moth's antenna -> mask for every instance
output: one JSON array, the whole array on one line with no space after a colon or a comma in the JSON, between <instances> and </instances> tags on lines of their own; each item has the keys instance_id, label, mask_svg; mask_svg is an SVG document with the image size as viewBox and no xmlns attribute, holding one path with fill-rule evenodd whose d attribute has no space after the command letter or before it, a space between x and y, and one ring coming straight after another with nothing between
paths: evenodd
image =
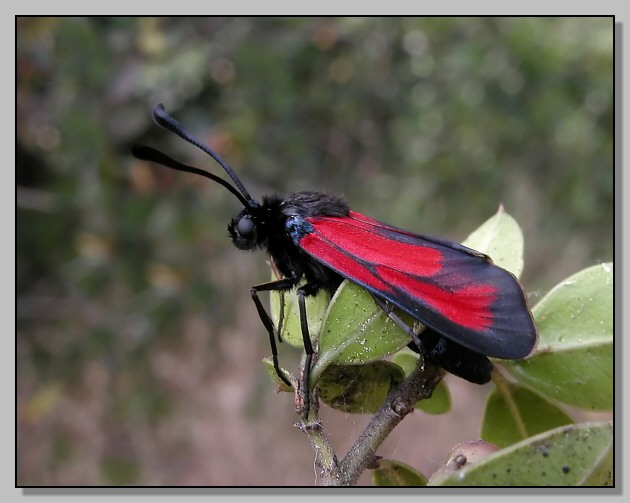
<instances>
[{"instance_id":1,"label":"moth's antenna","mask_svg":"<svg viewBox=\"0 0 630 503\"><path fill-rule=\"evenodd\" d=\"M237 190L225 180L213 174L201 169L183 164L175 160L163 153L150 147L141 145L134 145L132 148L132 153L136 158L152 162L158 163L175 170L191 173L203 176L212 180L222 185L238 198L246 209L252 208L252 203L256 206L255 201L248 200Z\"/></svg>"},{"instance_id":2,"label":"moth's antenna","mask_svg":"<svg viewBox=\"0 0 630 503\"><path fill-rule=\"evenodd\" d=\"M212 157L225 170L241 193L249 203L245 205L247 207L256 206L257 204L251 197L238 177L223 158L217 153L199 141L190 134L172 117L165 111L162 104L157 104L153 110L153 118L156 123L162 127L169 130L188 142L202 150Z\"/></svg>"}]
</instances>

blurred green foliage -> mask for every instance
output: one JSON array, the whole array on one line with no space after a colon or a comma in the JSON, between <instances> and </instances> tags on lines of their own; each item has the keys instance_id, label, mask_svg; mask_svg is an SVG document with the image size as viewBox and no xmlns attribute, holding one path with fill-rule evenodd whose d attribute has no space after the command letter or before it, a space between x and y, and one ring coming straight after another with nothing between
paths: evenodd
<instances>
[{"instance_id":1,"label":"blurred green foliage","mask_svg":"<svg viewBox=\"0 0 630 503\"><path fill-rule=\"evenodd\" d=\"M521 280L534 302L559 280L586 266L611 260L613 252L613 18L107 18L32 18L17 19L17 232L18 484L188 483L186 469L168 471L168 478L151 475L144 450L128 442L165 423L195 387L171 379L168 354L206 383L225 370L225 334L266 351L264 330L242 320L256 315L248 297L248 287L269 277L263 257L239 254L228 241L225 224L239 209L234 197L215 184L134 161L129 150L137 142L153 145L188 163L220 172L209 158L151 123L150 108L159 102L187 128L221 153L239 174L253 196L306 189L342 192L354 209L408 230L460 240L496 211L501 202L522 227L525 235L525 269ZM73 420L80 411L96 424L79 434ZM90 459L79 444L101 438ZM176 440L167 452L188 453ZM81 459L83 471L66 467ZM204 484L226 482L205 477Z\"/></svg>"}]
</instances>

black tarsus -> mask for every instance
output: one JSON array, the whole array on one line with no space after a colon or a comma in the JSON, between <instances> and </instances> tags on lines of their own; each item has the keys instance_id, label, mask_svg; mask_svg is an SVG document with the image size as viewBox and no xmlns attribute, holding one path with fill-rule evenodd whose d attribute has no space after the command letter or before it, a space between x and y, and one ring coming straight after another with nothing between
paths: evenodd
<instances>
[{"instance_id":1,"label":"black tarsus","mask_svg":"<svg viewBox=\"0 0 630 503\"><path fill-rule=\"evenodd\" d=\"M303 343L306 357L304 364L304 368L298 388L299 395L302 401L301 412L305 418L308 414L310 407L310 372L314 351L309 332L305 302L304 298L317 292L318 288L317 283L309 283L297 289L297 295ZM273 365L277 375L289 386L293 386L279 366L275 341L275 329L272 320L264 308L258 296L258 292L267 291L283 292L289 290L295 286L296 280L288 277L278 280L258 285L251 288L250 292L260 318L268 332L269 338L271 344ZM278 326L278 339L280 339L280 326Z\"/></svg>"},{"instance_id":2,"label":"black tarsus","mask_svg":"<svg viewBox=\"0 0 630 503\"><path fill-rule=\"evenodd\" d=\"M308 320L306 312L305 299L306 296L315 294L319 288L317 284L311 282L297 289L297 294L300 317L302 338L306 356L304 364L304 370L302 376L302 381L300 385L302 392L303 405L302 406L302 413L306 418L310 408L310 373L312 361L314 353L309 333Z\"/></svg>"},{"instance_id":3,"label":"black tarsus","mask_svg":"<svg viewBox=\"0 0 630 503\"><path fill-rule=\"evenodd\" d=\"M394 312L393 307L390 303L384 300L370 292L371 295L374 301L384 312L389 318L393 321L406 333L410 336L412 340L421 351L424 347L424 346L417 333Z\"/></svg>"},{"instance_id":4,"label":"black tarsus","mask_svg":"<svg viewBox=\"0 0 630 503\"><path fill-rule=\"evenodd\" d=\"M284 383L291 387L293 386L282 370L279 366L277 349L275 341L275 328L270 316L264 308L258 296L258 292L269 291L278 291L283 292L292 288L295 283L292 279L288 278L278 280L262 284L251 287L250 292L253 301L256 307L261 320L268 333L271 345L274 368L277 374Z\"/></svg>"}]
</instances>

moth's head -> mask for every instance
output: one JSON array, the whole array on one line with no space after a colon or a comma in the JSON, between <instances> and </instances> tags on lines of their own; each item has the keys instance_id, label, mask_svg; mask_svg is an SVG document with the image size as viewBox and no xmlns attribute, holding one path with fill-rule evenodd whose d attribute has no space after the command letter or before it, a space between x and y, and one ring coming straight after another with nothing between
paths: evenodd
<instances>
[{"instance_id":1,"label":"moth's head","mask_svg":"<svg viewBox=\"0 0 630 503\"><path fill-rule=\"evenodd\" d=\"M160 104L153 109L153 117L158 125L174 133L189 143L199 148L211 156L225 171L231 179L234 185L216 175L197 168L180 163L161 152L150 147L138 145L134 146L133 151L134 156L141 159L158 163L173 169L203 176L223 186L239 200L244 208L235 219L231 221L228 227L229 233L234 243L239 249L248 250L258 246L261 233L261 216L260 204L252 199L242 182L228 164L223 160L219 154L195 138L189 133L172 117L165 112L164 107Z\"/></svg>"},{"instance_id":2,"label":"moth's head","mask_svg":"<svg viewBox=\"0 0 630 503\"><path fill-rule=\"evenodd\" d=\"M234 218L230 222L228 226L229 235L236 247L241 250L251 250L257 247L261 246L261 234L260 229L261 225L255 211L251 209L244 209Z\"/></svg>"}]
</instances>

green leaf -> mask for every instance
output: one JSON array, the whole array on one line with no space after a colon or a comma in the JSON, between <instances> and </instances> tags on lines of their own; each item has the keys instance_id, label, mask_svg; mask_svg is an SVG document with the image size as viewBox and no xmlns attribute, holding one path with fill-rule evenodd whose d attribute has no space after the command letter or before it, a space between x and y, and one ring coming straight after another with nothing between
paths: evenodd
<instances>
[{"instance_id":1,"label":"green leaf","mask_svg":"<svg viewBox=\"0 0 630 503\"><path fill-rule=\"evenodd\" d=\"M596 486L614 486L614 477L613 472L614 462L613 455L615 451L611 448L599 461L592 466L590 472L580 484L585 487Z\"/></svg>"},{"instance_id":2,"label":"green leaf","mask_svg":"<svg viewBox=\"0 0 630 503\"><path fill-rule=\"evenodd\" d=\"M417 409L421 410L426 413L434 415L447 413L451 408L451 396L447 385L445 381L441 380L435 388L430 398L418 401L414 406ZM394 355L393 362L402 368L407 376L414 370L419 357L413 353L404 350Z\"/></svg>"},{"instance_id":3,"label":"green leaf","mask_svg":"<svg viewBox=\"0 0 630 503\"><path fill-rule=\"evenodd\" d=\"M523 234L517 222L500 206L498 212L484 223L476 230L462 243L463 245L490 256L495 264L509 271L518 278L521 274L523 269Z\"/></svg>"},{"instance_id":4,"label":"green leaf","mask_svg":"<svg viewBox=\"0 0 630 503\"><path fill-rule=\"evenodd\" d=\"M263 358L263 364L265 368L272 380L278 387L278 391L284 391L288 392L293 391L293 388L288 386L278 375L275 370L272 359L270 358ZM292 380L291 374L283 368L281 366L281 369L290 380Z\"/></svg>"},{"instance_id":5,"label":"green leaf","mask_svg":"<svg viewBox=\"0 0 630 503\"><path fill-rule=\"evenodd\" d=\"M526 436L529 437L573 422L570 416L535 393L518 385L508 384L506 390L509 394L524 428ZM500 390L495 387L488 396L481 433L481 438L500 447L505 447L523 440L513 413Z\"/></svg>"},{"instance_id":6,"label":"green leaf","mask_svg":"<svg viewBox=\"0 0 630 503\"><path fill-rule=\"evenodd\" d=\"M408 465L404 463L397 461L385 459L378 460L378 467L372 471L372 481L375 486L409 486L418 487L427 485L427 479L424 475Z\"/></svg>"},{"instance_id":7,"label":"green leaf","mask_svg":"<svg viewBox=\"0 0 630 503\"><path fill-rule=\"evenodd\" d=\"M516 379L550 399L592 410L610 410L613 405L613 263L607 263L588 268L573 275L552 289L532 310L539 332L539 341L532 355L524 360L500 362Z\"/></svg>"},{"instance_id":8,"label":"green leaf","mask_svg":"<svg viewBox=\"0 0 630 503\"><path fill-rule=\"evenodd\" d=\"M538 435L491 454L473 464L464 464L462 468L453 473L431 478L428 485L445 486L546 486L612 485L612 468L613 428L611 422L590 422L561 427Z\"/></svg>"},{"instance_id":9,"label":"green leaf","mask_svg":"<svg viewBox=\"0 0 630 503\"><path fill-rule=\"evenodd\" d=\"M435 415L444 414L450 411L452 403L450 393L447 385L445 381L441 380L436 386L430 398L416 402L414 408L421 410L428 414Z\"/></svg>"},{"instance_id":10,"label":"green leaf","mask_svg":"<svg viewBox=\"0 0 630 503\"><path fill-rule=\"evenodd\" d=\"M420 356L416 354L407 349L404 349L399 352L393 357L393 361L402 368L406 376L409 376L414 370L417 364Z\"/></svg>"},{"instance_id":11,"label":"green leaf","mask_svg":"<svg viewBox=\"0 0 630 503\"><path fill-rule=\"evenodd\" d=\"M315 382L323 370L330 364L358 364L378 360L395 352L409 343L410 337L386 315L364 288L349 281L344 281L331 300L321 331L319 345L319 358L312 371L312 376ZM398 314L412 327L415 320L403 313Z\"/></svg>"},{"instance_id":12,"label":"green leaf","mask_svg":"<svg viewBox=\"0 0 630 503\"><path fill-rule=\"evenodd\" d=\"M297 287L290 291L286 292L280 292L274 291L270 292L270 314L275 327L278 327L282 313L282 324L279 331L282 340L295 347L300 348L304 347L302 335L297 294L296 295L297 288L305 283L303 280ZM324 317L330 300L330 296L327 291L322 289L316 296L309 296L305 298L305 306L311 342L315 343L319 335ZM276 280L275 275L272 275L272 280Z\"/></svg>"},{"instance_id":13,"label":"green leaf","mask_svg":"<svg viewBox=\"0 0 630 503\"><path fill-rule=\"evenodd\" d=\"M317 386L320 399L331 407L349 413L359 413L366 414L375 413L386 400L392 382L401 382L404 378L404 371L398 366L388 361L377 361L359 365L329 365L319 379Z\"/></svg>"}]
</instances>

